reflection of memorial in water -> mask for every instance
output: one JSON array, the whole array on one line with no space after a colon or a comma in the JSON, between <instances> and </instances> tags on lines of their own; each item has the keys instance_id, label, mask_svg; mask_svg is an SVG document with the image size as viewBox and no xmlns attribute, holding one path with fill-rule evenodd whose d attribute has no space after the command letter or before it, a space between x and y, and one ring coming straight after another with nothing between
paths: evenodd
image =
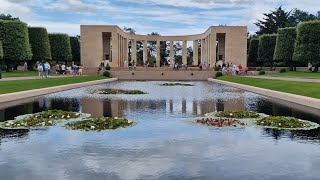
<instances>
[{"instance_id":1,"label":"reflection of memorial in water","mask_svg":"<svg viewBox=\"0 0 320 180\"><path fill-rule=\"evenodd\" d=\"M81 102L82 108L82 112L91 114L92 117L122 117L123 115L124 110L127 110L128 108L128 102L123 100L112 100L110 99L106 100L86 99L82 99Z\"/></svg>"}]
</instances>

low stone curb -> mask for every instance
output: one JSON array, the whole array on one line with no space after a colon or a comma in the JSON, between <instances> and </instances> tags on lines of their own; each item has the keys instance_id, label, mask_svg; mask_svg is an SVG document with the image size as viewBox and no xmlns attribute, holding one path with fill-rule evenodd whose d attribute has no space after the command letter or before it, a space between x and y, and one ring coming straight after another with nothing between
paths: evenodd
<instances>
[{"instance_id":1,"label":"low stone curb","mask_svg":"<svg viewBox=\"0 0 320 180\"><path fill-rule=\"evenodd\" d=\"M58 92L72 89L77 88L93 85L116 81L119 79L117 78L108 78L110 79L105 79L92 81L79 83L64 85L51 87L38 89L23 91L5 94L0 95L0 103L8 102L28 98L45 95L46 94L54 93Z\"/></svg>"},{"instance_id":2,"label":"low stone curb","mask_svg":"<svg viewBox=\"0 0 320 180\"><path fill-rule=\"evenodd\" d=\"M208 81L218 83L237 88L252 92L266 96L274 98L279 99L286 101L291 102L302 105L318 109L320 109L320 99L313 98L304 96L298 95L282 92L266 89L242 84L225 81L209 78L208 77Z\"/></svg>"}]
</instances>

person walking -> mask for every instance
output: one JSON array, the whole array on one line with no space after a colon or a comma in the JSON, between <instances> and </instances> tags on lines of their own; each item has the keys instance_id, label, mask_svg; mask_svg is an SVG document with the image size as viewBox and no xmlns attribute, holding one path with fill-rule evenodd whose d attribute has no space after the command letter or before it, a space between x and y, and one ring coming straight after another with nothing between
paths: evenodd
<instances>
[{"instance_id":1,"label":"person walking","mask_svg":"<svg viewBox=\"0 0 320 180\"><path fill-rule=\"evenodd\" d=\"M64 75L65 75L66 71L66 67L64 63L61 65L61 74Z\"/></svg>"}]
</instances>

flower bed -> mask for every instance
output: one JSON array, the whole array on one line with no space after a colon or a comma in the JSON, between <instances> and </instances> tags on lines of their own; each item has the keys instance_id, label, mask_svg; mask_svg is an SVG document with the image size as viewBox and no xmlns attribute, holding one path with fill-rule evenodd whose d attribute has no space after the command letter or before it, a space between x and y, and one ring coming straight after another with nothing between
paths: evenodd
<instances>
[{"instance_id":1,"label":"flower bed","mask_svg":"<svg viewBox=\"0 0 320 180\"><path fill-rule=\"evenodd\" d=\"M40 112L34 114L30 114L22 115L17 117L13 120L11 120L0 123L0 128L7 129L25 129L36 128L53 126L62 121L71 119L75 119L84 117L88 117L91 115L64 111L58 110L50 110L46 111Z\"/></svg>"},{"instance_id":2,"label":"flower bed","mask_svg":"<svg viewBox=\"0 0 320 180\"><path fill-rule=\"evenodd\" d=\"M320 126L316 123L310 122L311 121L301 120L293 117L277 116L268 116L270 117L265 117L261 119L257 120L256 124L260 126L270 127L270 128L289 129L313 129L318 127Z\"/></svg>"},{"instance_id":3,"label":"flower bed","mask_svg":"<svg viewBox=\"0 0 320 180\"><path fill-rule=\"evenodd\" d=\"M96 118L86 119L81 121L71 122L66 124L65 127L69 129L75 130L90 131L99 131L111 129L124 128L129 127L135 124L135 122L127 119L120 119L116 117L99 117L101 118Z\"/></svg>"},{"instance_id":4,"label":"flower bed","mask_svg":"<svg viewBox=\"0 0 320 180\"><path fill-rule=\"evenodd\" d=\"M100 94L148 94L144 92L139 90L129 90L113 89L106 89L104 90L100 90L95 92L95 93Z\"/></svg>"},{"instance_id":5,"label":"flower bed","mask_svg":"<svg viewBox=\"0 0 320 180\"><path fill-rule=\"evenodd\" d=\"M221 111L217 112L207 113L206 116L215 117L233 118L237 118L241 119L246 118L257 118L261 117L261 114L255 112L247 111Z\"/></svg>"},{"instance_id":6,"label":"flower bed","mask_svg":"<svg viewBox=\"0 0 320 180\"><path fill-rule=\"evenodd\" d=\"M211 118L205 117L207 118L199 118L196 120L196 124L197 123L204 125L216 127L236 127L248 125L245 123L240 121L240 120L233 118L232 119L226 118Z\"/></svg>"},{"instance_id":7,"label":"flower bed","mask_svg":"<svg viewBox=\"0 0 320 180\"><path fill-rule=\"evenodd\" d=\"M184 83L165 83L160 86L193 86L195 85Z\"/></svg>"}]
</instances>

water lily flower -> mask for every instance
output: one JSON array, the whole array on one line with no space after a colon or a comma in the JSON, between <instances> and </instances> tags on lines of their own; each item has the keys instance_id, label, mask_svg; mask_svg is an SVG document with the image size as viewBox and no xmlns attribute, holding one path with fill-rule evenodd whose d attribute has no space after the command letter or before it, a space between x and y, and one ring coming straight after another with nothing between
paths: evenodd
<instances>
[{"instance_id":1,"label":"water lily flower","mask_svg":"<svg viewBox=\"0 0 320 180\"><path fill-rule=\"evenodd\" d=\"M95 129L95 126L91 126L91 129Z\"/></svg>"},{"instance_id":2,"label":"water lily flower","mask_svg":"<svg viewBox=\"0 0 320 180\"><path fill-rule=\"evenodd\" d=\"M114 119L118 119L118 117L114 117Z\"/></svg>"},{"instance_id":3,"label":"water lily flower","mask_svg":"<svg viewBox=\"0 0 320 180\"><path fill-rule=\"evenodd\" d=\"M70 118L69 114L67 117L68 118Z\"/></svg>"},{"instance_id":4,"label":"water lily flower","mask_svg":"<svg viewBox=\"0 0 320 180\"><path fill-rule=\"evenodd\" d=\"M281 126L281 123L279 123L279 126Z\"/></svg>"},{"instance_id":5,"label":"water lily flower","mask_svg":"<svg viewBox=\"0 0 320 180\"><path fill-rule=\"evenodd\" d=\"M62 115L62 118L64 118L64 115Z\"/></svg>"}]
</instances>

